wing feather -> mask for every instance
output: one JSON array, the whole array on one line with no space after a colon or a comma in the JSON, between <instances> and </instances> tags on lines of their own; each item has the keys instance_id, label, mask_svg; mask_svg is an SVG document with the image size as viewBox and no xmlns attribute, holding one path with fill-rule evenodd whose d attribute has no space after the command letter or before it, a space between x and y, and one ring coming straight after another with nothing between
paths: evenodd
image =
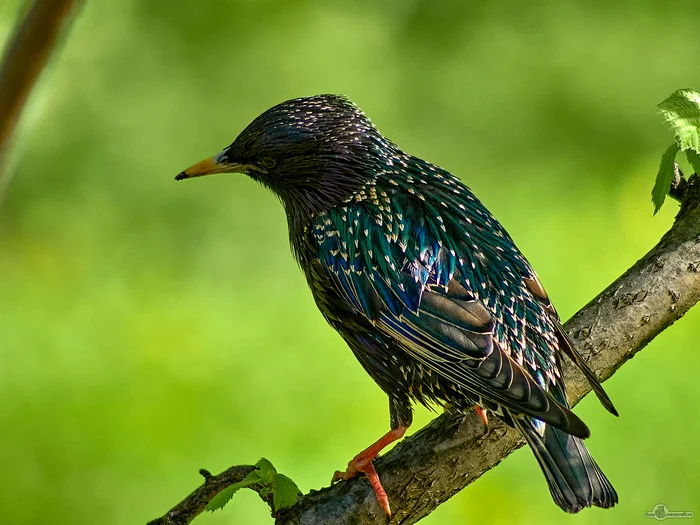
<instances>
[{"instance_id":1,"label":"wing feather","mask_svg":"<svg viewBox=\"0 0 700 525\"><path fill-rule=\"evenodd\" d=\"M489 223L491 230L468 217L442 217L434 208L408 217L385 206L380 210L366 202L355 202L323 213L313 223L319 259L338 295L356 312L366 317L381 332L388 336L410 356L474 397L484 399L509 411L534 417L580 437L586 437L589 433L586 425L557 398L563 390L556 352L562 335L556 331L557 321L542 321L545 310L539 289L529 290L525 279L533 279L534 273L495 220ZM437 221L428 221L424 217L437 217Z\"/></svg>"}]
</instances>

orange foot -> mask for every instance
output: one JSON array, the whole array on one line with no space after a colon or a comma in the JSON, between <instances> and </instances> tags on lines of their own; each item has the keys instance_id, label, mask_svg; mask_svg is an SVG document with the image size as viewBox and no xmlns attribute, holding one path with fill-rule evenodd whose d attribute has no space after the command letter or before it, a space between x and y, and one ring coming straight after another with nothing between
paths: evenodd
<instances>
[{"instance_id":1,"label":"orange foot","mask_svg":"<svg viewBox=\"0 0 700 525\"><path fill-rule=\"evenodd\" d=\"M361 458L359 455L349 462L348 467L346 471L336 471L333 476L332 483L342 480L346 480L355 477L361 473L367 477L374 491L380 505L390 519L391 517L391 511L388 497L382 485L371 459Z\"/></svg>"},{"instance_id":2,"label":"orange foot","mask_svg":"<svg viewBox=\"0 0 700 525\"><path fill-rule=\"evenodd\" d=\"M479 415L483 422L485 427L485 431L489 431L489 425L488 420L487 411L481 407L475 404L474 408L475 412Z\"/></svg>"},{"instance_id":3,"label":"orange foot","mask_svg":"<svg viewBox=\"0 0 700 525\"><path fill-rule=\"evenodd\" d=\"M380 505L390 519L391 517L391 511L387 494L382 485L373 463L374 458L378 455L381 450L391 443L402 438L408 428L404 426L400 426L395 429L393 429L383 436L376 442L353 458L348 464L346 471L336 471L333 476L332 483L342 480L347 480L355 477L362 473L367 477L374 491Z\"/></svg>"}]
</instances>

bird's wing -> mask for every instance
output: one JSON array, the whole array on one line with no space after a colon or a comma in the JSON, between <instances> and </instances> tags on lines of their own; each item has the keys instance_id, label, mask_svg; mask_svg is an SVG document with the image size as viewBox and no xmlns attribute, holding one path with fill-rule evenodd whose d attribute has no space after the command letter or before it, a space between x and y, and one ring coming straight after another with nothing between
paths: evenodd
<instances>
[{"instance_id":1,"label":"bird's wing","mask_svg":"<svg viewBox=\"0 0 700 525\"><path fill-rule=\"evenodd\" d=\"M576 349L571 339L559 321L558 315L547 294L542 285L537 277L533 275L531 278L524 279L525 286L540 303L544 308L547 313L554 321L554 326L560 349L582 372L587 379L593 390L596 396L604 407L612 414L616 416L619 415L611 400L605 391L594 373Z\"/></svg>"},{"instance_id":2,"label":"bird's wing","mask_svg":"<svg viewBox=\"0 0 700 525\"><path fill-rule=\"evenodd\" d=\"M365 316L378 330L391 337L413 357L469 393L515 413L532 416L580 437L590 434L585 424L566 407L557 354L558 340L553 320L546 313L544 307L527 288L525 279L533 277L534 273L497 222L474 226L467 216L447 217L424 201L420 213L407 214L400 196L390 196L378 189L374 201L359 200L320 214L313 224L319 259L339 296L355 311Z\"/></svg>"}]
</instances>

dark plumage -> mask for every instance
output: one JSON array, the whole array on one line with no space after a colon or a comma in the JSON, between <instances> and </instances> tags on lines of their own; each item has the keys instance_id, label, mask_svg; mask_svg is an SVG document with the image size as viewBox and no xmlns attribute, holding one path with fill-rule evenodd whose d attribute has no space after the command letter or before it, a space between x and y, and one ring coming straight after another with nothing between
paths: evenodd
<instances>
[{"instance_id":1,"label":"dark plumage","mask_svg":"<svg viewBox=\"0 0 700 525\"><path fill-rule=\"evenodd\" d=\"M412 403L448 405L464 412L475 405L491 411L509 425L520 429L539 461L556 504L570 513L587 506L611 507L618 501L616 492L587 451L581 439L589 436L588 428L568 407L561 371L562 354L568 355L585 373L604 406L616 415L613 405L594 376L576 352L535 273L502 226L462 182L442 168L405 153L379 133L366 116L347 99L331 94L285 101L260 115L223 152L179 174L178 179L225 171L244 172L279 195L287 215L292 249L324 317L341 335L367 372L389 396L392 431L351 461L347 472L335 475L341 480L362 472L368 473L381 502L382 496L371 462L382 447L401 436L412 420Z\"/></svg>"}]
</instances>

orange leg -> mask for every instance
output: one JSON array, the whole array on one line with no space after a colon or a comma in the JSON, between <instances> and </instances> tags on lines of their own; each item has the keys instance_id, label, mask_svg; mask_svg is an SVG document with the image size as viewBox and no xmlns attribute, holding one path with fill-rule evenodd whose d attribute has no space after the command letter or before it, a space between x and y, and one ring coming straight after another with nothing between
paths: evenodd
<instances>
[{"instance_id":1,"label":"orange leg","mask_svg":"<svg viewBox=\"0 0 700 525\"><path fill-rule=\"evenodd\" d=\"M336 471L332 479L332 483L342 480L350 479L360 474L365 474L369 481L381 506L390 519L391 513L388 497L380 482L379 477L374 467L372 462L377 455L387 446L403 437L408 427L401 425L391 430L374 443L354 457L348 464L346 471Z\"/></svg>"},{"instance_id":2,"label":"orange leg","mask_svg":"<svg viewBox=\"0 0 700 525\"><path fill-rule=\"evenodd\" d=\"M487 411L481 407L475 404L474 408L475 412L479 415L483 422L486 430L490 429L489 428L488 420Z\"/></svg>"}]
</instances>

